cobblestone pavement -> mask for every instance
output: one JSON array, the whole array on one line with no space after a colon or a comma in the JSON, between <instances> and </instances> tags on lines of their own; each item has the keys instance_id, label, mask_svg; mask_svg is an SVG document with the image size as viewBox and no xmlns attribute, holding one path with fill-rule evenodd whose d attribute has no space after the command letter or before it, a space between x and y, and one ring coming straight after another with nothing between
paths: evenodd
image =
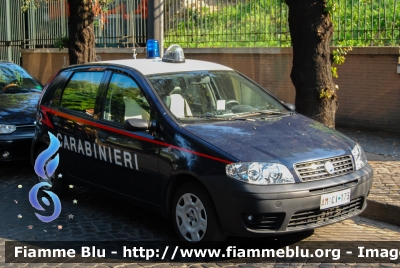
<instances>
[{"instance_id":1,"label":"cobblestone pavement","mask_svg":"<svg viewBox=\"0 0 400 268\"><path fill-rule=\"evenodd\" d=\"M369 200L372 200L380 202L397 206L400 206L400 161L369 161L374 170L374 181L369 198Z\"/></svg>"},{"instance_id":2,"label":"cobblestone pavement","mask_svg":"<svg viewBox=\"0 0 400 268\"><path fill-rule=\"evenodd\" d=\"M351 129L337 129L359 143L363 148L367 155L370 164L374 170L374 182L368 200L372 200L383 204L387 204L399 207L398 213L400 213L400 133L373 132L369 131L362 131Z\"/></svg>"},{"instance_id":3,"label":"cobblestone pavement","mask_svg":"<svg viewBox=\"0 0 400 268\"><path fill-rule=\"evenodd\" d=\"M33 168L27 163L18 163L16 164L0 164L0 197L1 201L0 212L1 217L0 226L0 266L11 267L111 267L171 267L178 266L198 268L203 267L277 267L282 268L287 266L308 268L309 267L392 267L400 265L379 263L368 264L360 264L350 263L346 264L290 263L263 263L259 264L249 263L208 263L204 264L184 263L174 263L108 264L58 264L54 263L40 264L4 264L4 244L6 240L17 241L105 241L109 240L134 241L154 240L159 241L171 241L176 239L171 225L161 216L106 195L75 186L69 193L61 197L62 209L61 216L52 223L42 223L36 217L28 199L28 193L32 186L36 183ZM301 234L301 240L310 241L400 241L400 226L393 225L360 217L355 217L348 220L315 230L314 233ZM74 215L73 219L69 219L68 215ZM77 204L73 204L73 199L77 200ZM62 225L62 229L58 229L58 225Z\"/></svg>"}]
</instances>

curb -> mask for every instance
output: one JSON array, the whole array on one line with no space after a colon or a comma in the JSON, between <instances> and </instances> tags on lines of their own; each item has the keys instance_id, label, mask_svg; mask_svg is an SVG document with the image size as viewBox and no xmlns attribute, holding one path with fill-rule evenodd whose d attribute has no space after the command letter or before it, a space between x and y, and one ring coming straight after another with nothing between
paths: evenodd
<instances>
[{"instance_id":1,"label":"curb","mask_svg":"<svg viewBox=\"0 0 400 268\"><path fill-rule=\"evenodd\" d=\"M360 216L368 218L375 220L381 221L392 224L399 225L400 225L400 207L398 206L393 205L385 203L378 202L373 200L368 200L367 198L367 206L365 210L358 216Z\"/></svg>"}]
</instances>

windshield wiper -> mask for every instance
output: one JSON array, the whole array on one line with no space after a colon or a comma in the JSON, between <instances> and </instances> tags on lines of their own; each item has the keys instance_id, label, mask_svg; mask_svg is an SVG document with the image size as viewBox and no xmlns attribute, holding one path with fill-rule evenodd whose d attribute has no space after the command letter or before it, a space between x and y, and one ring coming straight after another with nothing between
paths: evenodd
<instances>
[{"instance_id":1,"label":"windshield wiper","mask_svg":"<svg viewBox=\"0 0 400 268\"><path fill-rule=\"evenodd\" d=\"M255 111L243 113L242 114L231 117L231 119L239 119L243 117L258 115L282 115L293 114L290 112L283 112L271 110L262 110L258 111Z\"/></svg>"},{"instance_id":2,"label":"windshield wiper","mask_svg":"<svg viewBox=\"0 0 400 268\"><path fill-rule=\"evenodd\" d=\"M184 118L202 118L206 119L223 120L229 120L229 118L224 117L220 117L216 115L210 113L206 113L206 114L197 115L187 116Z\"/></svg>"},{"instance_id":3,"label":"windshield wiper","mask_svg":"<svg viewBox=\"0 0 400 268\"><path fill-rule=\"evenodd\" d=\"M289 114L292 112L288 111L284 111L286 112L281 111L269 110L263 110L259 111L256 111L262 114L274 115Z\"/></svg>"},{"instance_id":4,"label":"windshield wiper","mask_svg":"<svg viewBox=\"0 0 400 268\"><path fill-rule=\"evenodd\" d=\"M261 115L261 113L257 111L258 112L253 111L251 112L242 113L242 114L231 117L229 118L232 119L233 119L245 117L255 115Z\"/></svg>"}]
</instances>

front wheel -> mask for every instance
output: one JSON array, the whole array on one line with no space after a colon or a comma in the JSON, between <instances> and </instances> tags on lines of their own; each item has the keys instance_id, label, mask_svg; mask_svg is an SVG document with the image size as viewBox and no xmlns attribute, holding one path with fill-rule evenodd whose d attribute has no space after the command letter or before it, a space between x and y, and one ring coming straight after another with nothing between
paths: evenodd
<instances>
[{"instance_id":1,"label":"front wheel","mask_svg":"<svg viewBox=\"0 0 400 268\"><path fill-rule=\"evenodd\" d=\"M56 169L52 175L48 178L43 178L37 175L37 179L39 183L42 182L46 182L52 186L50 187L49 187L45 190L49 190L53 192L58 195L60 195L64 193L68 190L68 186L62 179L62 175L60 175L60 174L57 169ZM43 146L41 146L37 152L35 160L45 149L46 151L47 147Z\"/></svg>"},{"instance_id":2,"label":"front wheel","mask_svg":"<svg viewBox=\"0 0 400 268\"><path fill-rule=\"evenodd\" d=\"M182 241L193 243L198 243L204 241L224 241L225 235L221 230L215 210L210 197L205 190L203 190L197 183L187 183L180 187L175 194L174 200L172 206L172 221L176 232Z\"/></svg>"}]
</instances>

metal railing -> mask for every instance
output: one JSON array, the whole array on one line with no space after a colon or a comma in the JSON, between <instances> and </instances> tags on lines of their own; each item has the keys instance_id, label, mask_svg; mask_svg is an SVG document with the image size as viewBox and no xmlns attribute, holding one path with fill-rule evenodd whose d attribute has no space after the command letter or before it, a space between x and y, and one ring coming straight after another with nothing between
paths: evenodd
<instances>
[{"instance_id":1,"label":"metal railing","mask_svg":"<svg viewBox=\"0 0 400 268\"><path fill-rule=\"evenodd\" d=\"M333 39L333 45L339 45L362 46L400 46L400 0L333 0L339 12L334 12L332 18L335 28Z\"/></svg>"},{"instance_id":2,"label":"metal railing","mask_svg":"<svg viewBox=\"0 0 400 268\"><path fill-rule=\"evenodd\" d=\"M96 45L99 47L119 47L133 45L133 36L135 36L135 44L144 44L146 39L146 24L142 14L134 14L137 8L140 0L114 0L112 4L108 6L108 13L97 12L94 23L94 30L96 38ZM48 1L48 3L42 3L39 8L30 7L27 15L29 36L25 43L27 48L55 47L55 43L63 37L68 36L68 6L66 1Z\"/></svg>"},{"instance_id":3,"label":"metal railing","mask_svg":"<svg viewBox=\"0 0 400 268\"><path fill-rule=\"evenodd\" d=\"M164 41L166 46L173 43L178 43L186 47L263 47L274 46L283 47L291 45L288 21L288 8L284 1L276 0L167 0L165 4L165 36ZM395 46L400 45L400 19L399 0L329 0L335 5L336 11L331 14L335 29L331 45L370 46Z\"/></svg>"},{"instance_id":4,"label":"metal railing","mask_svg":"<svg viewBox=\"0 0 400 268\"><path fill-rule=\"evenodd\" d=\"M144 14L141 14L142 10L139 8L141 0L114 0L113 4L109 5L108 9L108 13L99 13L95 21L95 27L96 45L100 47L102 46L107 47L122 47L133 46L133 41L135 38L135 45L143 46L146 42L146 18Z\"/></svg>"},{"instance_id":5,"label":"metal railing","mask_svg":"<svg viewBox=\"0 0 400 268\"><path fill-rule=\"evenodd\" d=\"M21 1L9 0L0 0L0 60L5 60L14 62L19 64L20 58L20 48L22 44L22 40L24 39L24 27L23 16L21 12Z\"/></svg>"},{"instance_id":6,"label":"metal railing","mask_svg":"<svg viewBox=\"0 0 400 268\"><path fill-rule=\"evenodd\" d=\"M164 41L166 44L177 43L187 47L237 47L260 46L290 46L290 34L287 19L288 7L279 0L187 0L180 4L183 1L177 0L169 0L164 8L165 12L165 19L164 23L166 28Z\"/></svg>"},{"instance_id":7,"label":"metal railing","mask_svg":"<svg viewBox=\"0 0 400 268\"><path fill-rule=\"evenodd\" d=\"M36 48L53 48L58 46L63 37L68 36L68 6L66 0L52 1L42 2L39 7L30 6L26 13L21 12L21 0L0 0L0 60L7 60L20 64L21 54L20 52L21 48L35 49ZM94 29L97 47L124 47L136 45L144 46L146 42L146 37L147 17L143 14L143 10L137 8L142 0L114 0L112 4L108 6L108 12L104 13L100 12L96 14L94 25Z\"/></svg>"},{"instance_id":8,"label":"metal railing","mask_svg":"<svg viewBox=\"0 0 400 268\"><path fill-rule=\"evenodd\" d=\"M164 39L165 47L175 42L184 47L283 47L291 46L291 42L288 21L288 6L281 0L164 0ZM32 7L25 13L21 13L21 0L0 0L0 59L20 62L20 48L48 48L57 47L57 41L68 35L68 7L65 0L43 2L39 8ZM335 29L331 45L348 46L400 46L400 0L329 0L336 5L336 11L331 15ZM141 13L139 6L143 0L114 0L113 4L109 6L107 13L97 13L94 25L97 47L124 47L136 45L144 46L146 41L146 32L147 20L145 15Z\"/></svg>"}]
</instances>

